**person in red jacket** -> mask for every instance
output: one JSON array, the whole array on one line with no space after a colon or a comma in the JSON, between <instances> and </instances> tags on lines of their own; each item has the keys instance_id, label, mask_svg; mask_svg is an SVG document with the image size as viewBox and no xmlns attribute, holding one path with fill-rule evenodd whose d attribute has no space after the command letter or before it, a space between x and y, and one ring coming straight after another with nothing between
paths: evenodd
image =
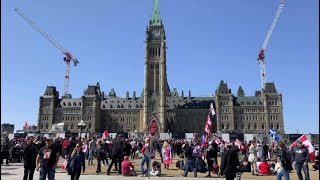
<instances>
[{"instance_id":1,"label":"person in red jacket","mask_svg":"<svg viewBox=\"0 0 320 180\"><path fill-rule=\"evenodd\" d=\"M125 176L136 176L136 173L135 173L133 164L129 161L129 156L125 156L124 158L124 162L123 160L121 164L122 170L122 175Z\"/></svg>"},{"instance_id":2,"label":"person in red jacket","mask_svg":"<svg viewBox=\"0 0 320 180\"><path fill-rule=\"evenodd\" d=\"M263 159L262 163L259 165L260 174L263 175L270 175L270 166L266 160L267 159Z\"/></svg>"}]
</instances>

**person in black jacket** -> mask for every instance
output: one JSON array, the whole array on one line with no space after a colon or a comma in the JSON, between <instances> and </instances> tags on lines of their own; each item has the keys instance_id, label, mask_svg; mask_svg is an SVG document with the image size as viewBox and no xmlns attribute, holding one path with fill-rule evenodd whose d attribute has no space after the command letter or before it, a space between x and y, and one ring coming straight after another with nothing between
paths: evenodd
<instances>
[{"instance_id":1,"label":"person in black jacket","mask_svg":"<svg viewBox=\"0 0 320 180\"><path fill-rule=\"evenodd\" d=\"M213 169L213 167L215 159L215 150L213 146L212 141L209 142L209 148L208 146L206 154L208 169L208 175L205 177L211 177L211 172Z\"/></svg>"},{"instance_id":2,"label":"person in black jacket","mask_svg":"<svg viewBox=\"0 0 320 180\"><path fill-rule=\"evenodd\" d=\"M230 143L226 148L227 149L224 153L221 159L221 173L225 174L226 180L233 180L236 176L237 170L238 172L239 161L237 151L238 150L232 149L231 150L232 146Z\"/></svg>"},{"instance_id":3,"label":"person in black jacket","mask_svg":"<svg viewBox=\"0 0 320 180\"><path fill-rule=\"evenodd\" d=\"M123 142L121 141L119 136L117 136L117 137L113 142L112 144L111 155L112 160L107 170L107 175L110 175L110 173L113 163L114 165L117 161L117 165L119 165L118 170L119 175L122 175L121 166L121 164L123 160Z\"/></svg>"},{"instance_id":4,"label":"person in black jacket","mask_svg":"<svg viewBox=\"0 0 320 180\"><path fill-rule=\"evenodd\" d=\"M74 136L73 136L69 138L69 143L67 147L67 150L66 155L69 155L70 156L74 149L77 143Z\"/></svg>"},{"instance_id":5,"label":"person in black jacket","mask_svg":"<svg viewBox=\"0 0 320 180\"><path fill-rule=\"evenodd\" d=\"M80 143L76 144L75 148L71 154L70 159L70 165L68 168L68 174L71 175L71 180L79 180L79 179L81 172L81 168L84 174L85 170L85 155L83 151L82 152L82 147Z\"/></svg>"},{"instance_id":6,"label":"person in black jacket","mask_svg":"<svg viewBox=\"0 0 320 180\"><path fill-rule=\"evenodd\" d=\"M277 173L277 179L281 179L283 175L285 179L285 180L289 180L290 178L289 172L292 170L293 170L293 168L291 164L290 158L290 154L289 154L285 144L284 142L281 142L279 146L280 146L277 156L281 158L280 159L282 167L281 171Z\"/></svg>"},{"instance_id":7,"label":"person in black jacket","mask_svg":"<svg viewBox=\"0 0 320 180\"><path fill-rule=\"evenodd\" d=\"M23 157L24 167L24 173L23 180L27 180L29 174L29 180L33 180L34 173L36 166L37 151L38 151L36 146L33 142L33 139L31 138L29 138L24 146L24 153Z\"/></svg>"}]
</instances>

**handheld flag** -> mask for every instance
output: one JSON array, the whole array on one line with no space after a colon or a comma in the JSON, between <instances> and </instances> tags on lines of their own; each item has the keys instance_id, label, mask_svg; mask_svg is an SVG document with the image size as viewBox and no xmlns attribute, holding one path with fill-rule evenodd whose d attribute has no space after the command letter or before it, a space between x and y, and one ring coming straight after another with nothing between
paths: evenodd
<instances>
[{"instance_id":1,"label":"handheld flag","mask_svg":"<svg viewBox=\"0 0 320 180\"><path fill-rule=\"evenodd\" d=\"M275 130L274 128L270 129L269 130L269 135L278 142L280 141L280 137L279 136Z\"/></svg>"},{"instance_id":2,"label":"handheld flag","mask_svg":"<svg viewBox=\"0 0 320 180\"><path fill-rule=\"evenodd\" d=\"M209 110L212 116L215 115L215 109L214 111L213 103L210 104L210 109Z\"/></svg>"},{"instance_id":3,"label":"handheld flag","mask_svg":"<svg viewBox=\"0 0 320 180\"><path fill-rule=\"evenodd\" d=\"M309 140L308 140L306 135L303 135L297 139L294 143L291 144L292 147L295 147L297 143L296 141L299 140L300 140L305 147L309 150L309 154L310 160L314 162L315 158L315 149L314 147Z\"/></svg>"},{"instance_id":4,"label":"handheld flag","mask_svg":"<svg viewBox=\"0 0 320 180\"><path fill-rule=\"evenodd\" d=\"M107 139L109 135L108 131L106 130L103 132L102 139Z\"/></svg>"}]
</instances>

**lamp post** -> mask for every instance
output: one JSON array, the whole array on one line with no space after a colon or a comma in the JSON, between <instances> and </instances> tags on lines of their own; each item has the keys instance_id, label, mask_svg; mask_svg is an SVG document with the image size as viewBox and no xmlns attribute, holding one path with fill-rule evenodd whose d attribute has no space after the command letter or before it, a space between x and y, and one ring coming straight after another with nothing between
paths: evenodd
<instances>
[{"instance_id":1,"label":"lamp post","mask_svg":"<svg viewBox=\"0 0 320 180\"><path fill-rule=\"evenodd\" d=\"M85 129L86 125L82 119L78 124L78 128L80 128L80 137L81 139L83 129Z\"/></svg>"}]
</instances>

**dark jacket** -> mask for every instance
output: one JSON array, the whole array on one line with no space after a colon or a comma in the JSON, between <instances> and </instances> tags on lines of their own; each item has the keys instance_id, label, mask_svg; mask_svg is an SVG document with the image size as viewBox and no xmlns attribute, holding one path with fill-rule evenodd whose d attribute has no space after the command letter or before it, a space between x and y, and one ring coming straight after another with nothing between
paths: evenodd
<instances>
[{"instance_id":1,"label":"dark jacket","mask_svg":"<svg viewBox=\"0 0 320 180\"><path fill-rule=\"evenodd\" d=\"M308 162L309 158L309 153L308 149L303 146L299 147L296 147L292 148L292 162L301 163L301 164L305 162Z\"/></svg>"},{"instance_id":2,"label":"dark jacket","mask_svg":"<svg viewBox=\"0 0 320 180\"><path fill-rule=\"evenodd\" d=\"M24 149L23 160L25 169L27 166L29 169L36 168L36 163L37 153L38 151L36 146L34 145L36 144L32 144L30 145L26 145L25 144Z\"/></svg>"},{"instance_id":3,"label":"dark jacket","mask_svg":"<svg viewBox=\"0 0 320 180\"><path fill-rule=\"evenodd\" d=\"M73 151L77 143L75 140L71 140L68 145L67 148L67 155L71 155L71 154Z\"/></svg>"},{"instance_id":4,"label":"dark jacket","mask_svg":"<svg viewBox=\"0 0 320 180\"><path fill-rule=\"evenodd\" d=\"M81 171L81 167L82 168L84 172L85 170L85 156L83 152L81 151L78 153L77 153L71 157L70 156L69 162L70 160L70 166L68 170L68 173L73 172L77 172Z\"/></svg>"},{"instance_id":5,"label":"dark jacket","mask_svg":"<svg viewBox=\"0 0 320 180\"><path fill-rule=\"evenodd\" d=\"M237 166L239 166L239 162L238 155L236 150L228 150L224 152L222 157L221 160L221 166L220 168L222 173L227 174L228 174L232 177L233 175L235 178L237 170Z\"/></svg>"},{"instance_id":6,"label":"dark jacket","mask_svg":"<svg viewBox=\"0 0 320 180\"><path fill-rule=\"evenodd\" d=\"M122 157L123 155L123 142L119 139L115 139L112 144L111 156L112 155L114 157Z\"/></svg>"},{"instance_id":7,"label":"dark jacket","mask_svg":"<svg viewBox=\"0 0 320 180\"><path fill-rule=\"evenodd\" d=\"M292 167L289 154L286 149L279 149L279 152L278 157L280 157L281 162L282 166L286 171L293 170L293 167Z\"/></svg>"}]
</instances>

